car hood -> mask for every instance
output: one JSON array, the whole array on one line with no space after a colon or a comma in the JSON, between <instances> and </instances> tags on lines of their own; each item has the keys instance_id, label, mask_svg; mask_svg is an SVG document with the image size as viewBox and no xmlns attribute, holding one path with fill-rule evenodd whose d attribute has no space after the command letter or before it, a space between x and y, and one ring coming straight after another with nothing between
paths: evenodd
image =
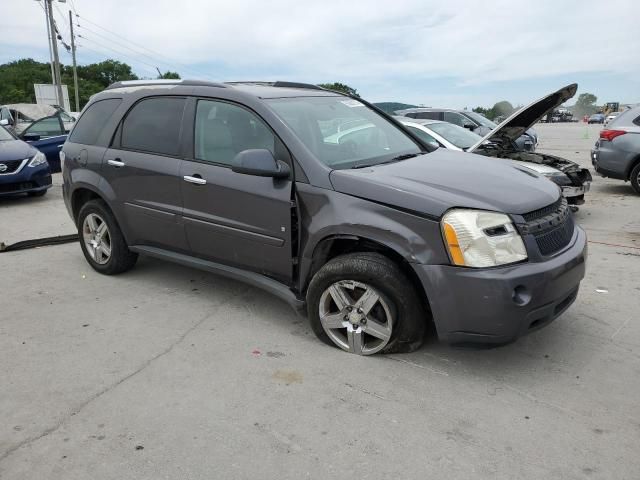
<instances>
[{"instance_id":1,"label":"car hood","mask_svg":"<svg viewBox=\"0 0 640 480\"><path fill-rule=\"evenodd\" d=\"M451 207L462 207L496 211L515 214L524 214L544 207L556 201L560 195L560 190L556 185L514 161L498 159L443 149L439 149L431 153L403 161L368 168L332 171L330 176L333 187L336 191L425 215L439 218Z\"/></svg>"},{"instance_id":2,"label":"car hood","mask_svg":"<svg viewBox=\"0 0 640 480\"><path fill-rule=\"evenodd\" d=\"M508 144L514 141L544 116L575 95L578 85L574 83L566 86L546 96L539 99L528 106L516 111L497 127L488 133L467 151L473 152L487 140L499 144Z\"/></svg>"},{"instance_id":3,"label":"car hood","mask_svg":"<svg viewBox=\"0 0 640 480\"><path fill-rule=\"evenodd\" d=\"M10 140L6 141L0 141L0 162L14 160L21 160L33 156L37 151L36 149L25 142L20 140Z\"/></svg>"}]
</instances>

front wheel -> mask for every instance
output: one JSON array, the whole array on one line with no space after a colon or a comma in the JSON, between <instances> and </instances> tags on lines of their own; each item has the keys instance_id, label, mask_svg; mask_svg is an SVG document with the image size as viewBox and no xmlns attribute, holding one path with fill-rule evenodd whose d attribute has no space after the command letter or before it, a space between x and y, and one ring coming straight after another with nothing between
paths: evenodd
<instances>
[{"instance_id":1,"label":"front wheel","mask_svg":"<svg viewBox=\"0 0 640 480\"><path fill-rule=\"evenodd\" d=\"M344 255L334 258L320 269L312 279L307 294L308 313L312 328L319 339L328 344L359 355L371 355L377 353L411 352L422 344L427 320L421 300L411 282L398 266L385 256L375 253L364 252Z\"/></svg>"},{"instance_id":2,"label":"front wheel","mask_svg":"<svg viewBox=\"0 0 640 480\"><path fill-rule=\"evenodd\" d=\"M138 255L128 249L125 239L111 210L101 200L91 200L82 207L79 213L77 223L81 247L86 259L93 269L101 273L109 275L121 273L130 269L135 265Z\"/></svg>"}]
</instances>

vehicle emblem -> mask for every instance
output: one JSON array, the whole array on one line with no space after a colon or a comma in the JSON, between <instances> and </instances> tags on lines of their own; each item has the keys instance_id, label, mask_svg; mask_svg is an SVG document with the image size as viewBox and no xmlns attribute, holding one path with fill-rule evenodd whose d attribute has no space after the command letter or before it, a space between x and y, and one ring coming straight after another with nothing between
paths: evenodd
<instances>
[{"instance_id":1,"label":"vehicle emblem","mask_svg":"<svg viewBox=\"0 0 640 480\"><path fill-rule=\"evenodd\" d=\"M8 168L5 164L1 163L0 164L0 172L5 172Z\"/></svg>"}]
</instances>

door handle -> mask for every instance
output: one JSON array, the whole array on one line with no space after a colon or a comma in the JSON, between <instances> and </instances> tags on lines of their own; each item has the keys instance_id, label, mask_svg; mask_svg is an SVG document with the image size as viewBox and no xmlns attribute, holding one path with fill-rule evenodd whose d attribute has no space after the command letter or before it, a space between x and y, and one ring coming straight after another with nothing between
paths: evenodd
<instances>
[{"instance_id":1,"label":"door handle","mask_svg":"<svg viewBox=\"0 0 640 480\"><path fill-rule=\"evenodd\" d=\"M118 168L126 166L124 165L126 164L119 159L111 159L107 161L108 165L114 166L114 167Z\"/></svg>"},{"instance_id":2,"label":"door handle","mask_svg":"<svg viewBox=\"0 0 640 480\"><path fill-rule=\"evenodd\" d=\"M208 182L207 181L197 174L196 174L192 176L184 176L183 179L187 182L192 183L198 185L204 185Z\"/></svg>"}]
</instances>

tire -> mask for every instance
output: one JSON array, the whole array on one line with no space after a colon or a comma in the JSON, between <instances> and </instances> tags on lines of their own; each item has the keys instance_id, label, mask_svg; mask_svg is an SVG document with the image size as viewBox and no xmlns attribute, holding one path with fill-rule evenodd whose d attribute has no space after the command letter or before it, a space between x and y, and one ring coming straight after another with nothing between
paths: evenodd
<instances>
[{"instance_id":1,"label":"tire","mask_svg":"<svg viewBox=\"0 0 640 480\"><path fill-rule=\"evenodd\" d=\"M640 161L632 170L630 176L630 182L632 187L638 195L639 193L640 195Z\"/></svg>"},{"instance_id":2,"label":"tire","mask_svg":"<svg viewBox=\"0 0 640 480\"><path fill-rule=\"evenodd\" d=\"M132 268L137 260L138 254L130 251L114 216L106 204L100 200L90 200L81 207L77 221L77 225L81 248L86 259L93 269L102 274L111 275L122 273Z\"/></svg>"},{"instance_id":3,"label":"tire","mask_svg":"<svg viewBox=\"0 0 640 480\"><path fill-rule=\"evenodd\" d=\"M48 190L46 189L44 190L33 192L28 192L28 196L31 197L40 197L44 196L47 192Z\"/></svg>"},{"instance_id":4,"label":"tire","mask_svg":"<svg viewBox=\"0 0 640 480\"><path fill-rule=\"evenodd\" d=\"M369 252L361 252L336 257L323 266L312 278L306 296L308 314L313 331L320 340L327 344L356 354L369 355L376 353L404 353L416 350L423 342L428 318L419 295L409 279L393 261L381 254ZM342 299L342 309L336 300L336 296ZM363 302L367 297L371 303Z\"/></svg>"}]
</instances>

